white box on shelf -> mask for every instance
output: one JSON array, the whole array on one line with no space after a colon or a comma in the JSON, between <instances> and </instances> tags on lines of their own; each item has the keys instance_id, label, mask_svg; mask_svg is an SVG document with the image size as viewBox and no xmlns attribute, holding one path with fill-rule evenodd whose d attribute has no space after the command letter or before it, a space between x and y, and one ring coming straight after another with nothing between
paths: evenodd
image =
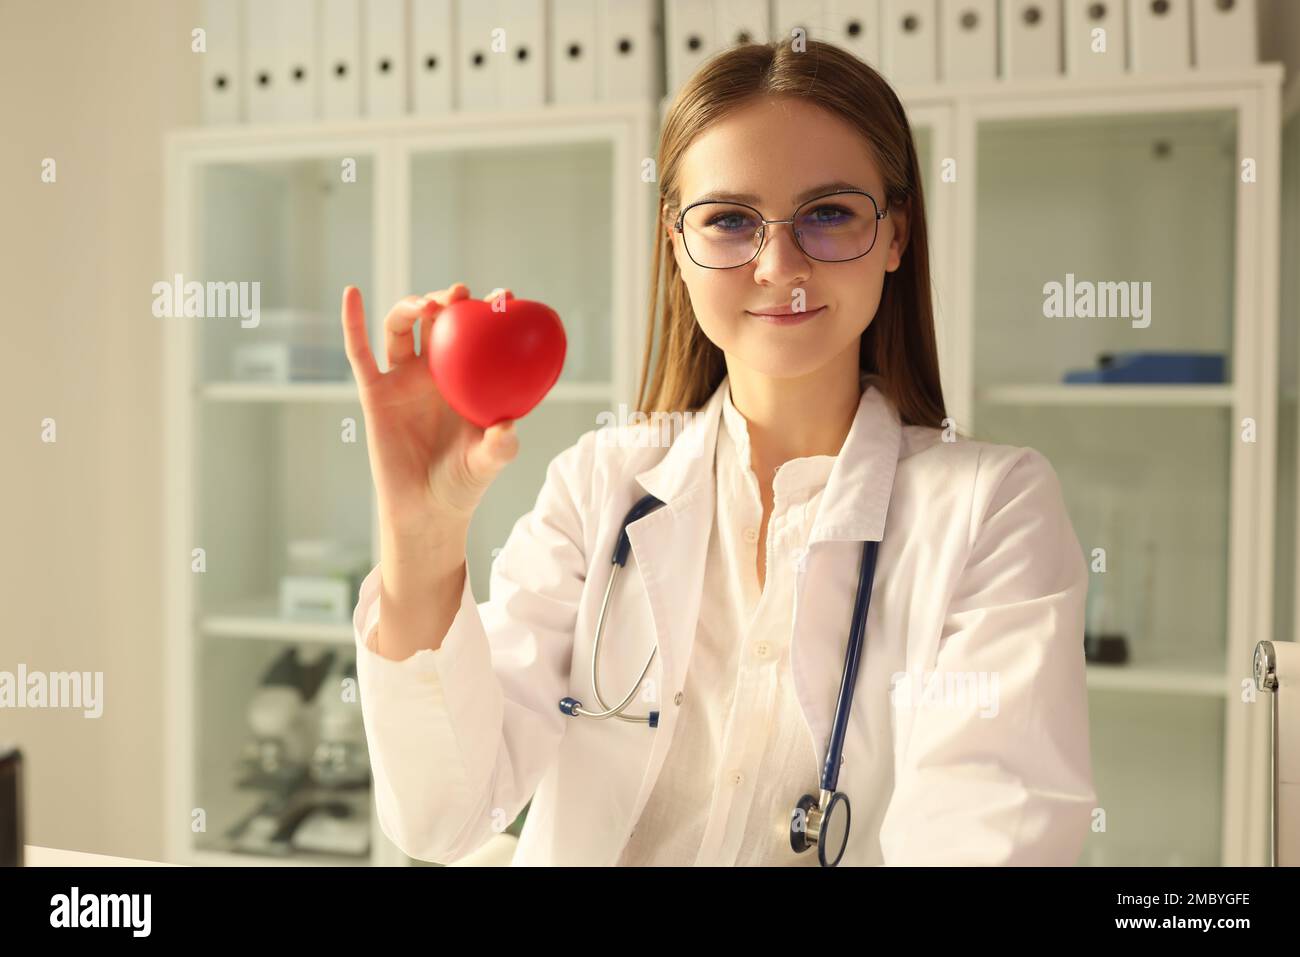
<instances>
[{"instance_id":1,"label":"white box on shelf","mask_svg":"<svg viewBox=\"0 0 1300 957\"><path fill-rule=\"evenodd\" d=\"M1131 66L1134 71L1148 73L1175 72L1189 69L1191 65L1191 0L1129 0L1128 6L1131 55Z\"/></svg>"},{"instance_id":2,"label":"white box on shelf","mask_svg":"<svg viewBox=\"0 0 1300 957\"><path fill-rule=\"evenodd\" d=\"M343 622L349 620L354 599L350 584L346 579L309 576L285 576L279 580L279 604L280 616L285 619Z\"/></svg>"},{"instance_id":3,"label":"white box on shelf","mask_svg":"<svg viewBox=\"0 0 1300 957\"><path fill-rule=\"evenodd\" d=\"M1002 76L1009 78L1018 78L1057 75L1062 72L1062 19L1061 0L1002 0L1001 10L1002 46Z\"/></svg>"},{"instance_id":4,"label":"white box on shelf","mask_svg":"<svg viewBox=\"0 0 1300 957\"><path fill-rule=\"evenodd\" d=\"M203 123L211 125L238 123L242 118L242 98L244 86L244 74L242 69L241 0L204 0L201 15L203 19L201 25L205 31L205 50L201 58L201 106Z\"/></svg>"},{"instance_id":5,"label":"white box on shelf","mask_svg":"<svg viewBox=\"0 0 1300 957\"><path fill-rule=\"evenodd\" d=\"M997 7L996 0L940 0L941 5L939 29L940 54L940 74L944 81L994 80L998 74L998 56Z\"/></svg>"},{"instance_id":6,"label":"white box on shelf","mask_svg":"<svg viewBox=\"0 0 1300 957\"><path fill-rule=\"evenodd\" d=\"M436 115L448 113L454 109L454 67L455 57L453 21L453 0L412 0L409 60L412 79L412 98L413 112L422 115Z\"/></svg>"},{"instance_id":7,"label":"white box on shelf","mask_svg":"<svg viewBox=\"0 0 1300 957\"><path fill-rule=\"evenodd\" d=\"M938 77L938 17L936 0L884 0L882 32L884 73L892 84L916 84L935 83Z\"/></svg>"},{"instance_id":8,"label":"white box on shelf","mask_svg":"<svg viewBox=\"0 0 1300 957\"><path fill-rule=\"evenodd\" d=\"M552 17L549 60L552 102L560 104L587 103L597 100L597 62L598 52L597 29L597 0L552 0Z\"/></svg>"},{"instance_id":9,"label":"white box on shelf","mask_svg":"<svg viewBox=\"0 0 1300 957\"><path fill-rule=\"evenodd\" d=\"M606 102L653 101L660 96L662 69L659 49L663 26L656 0L599 0L597 20L597 97Z\"/></svg>"},{"instance_id":10,"label":"white box on shelf","mask_svg":"<svg viewBox=\"0 0 1300 957\"><path fill-rule=\"evenodd\" d=\"M495 54L501 65L499 91L501 107L511 109L523 109L537 107L547 102L547 0L497 0L497 23L504 32L505 52Z\"/></svg>"},{"instance_id":11,"label":"white box on shelf","mask_svg":"<svg viewBox=\"0 0 1300 957\"><path fill-rule=\"evenodd\" d=\"M835 19L831 10L831 0L773 0L773 38L788 43L794 41L794 30L801 29L806 38L826 42L836 42Z\"/></svg>"},{"instance_id":12,"label":"white box on shelf","mask_svg":"<svg viewBox=\"0 0 1300 957\"><path fill-rule=\"evenodd\" d=\"M1089 77L1122 75L1126 68L1127 28L1123 0L1065 0L1065 28L1064 33L1065 71L1067 75Z\"/></svg>"},{"instance_id":13,"label":"white box on shelf","mask_svg":"<svg viewBox=\"0 0 1300 957\"><path fill-rule=\"evenodd\" d=\"M1195 64L1198 69L1225 69L1253 65L1258 61L1257 0L1194 0L1192 19Z\"/></svg>"},{"instance_id":14,"label":"white box on shelf","mask_svg":"<svg viewBox=\"0 0 1300 957\"><path fill-rule=\"evenodd\" d=\"M408 64L404 0L363 0L363 42L365 71L362 86L366 115L372 117L395 117L407 113L407 68Z\"/></svg>"},{"instance_id":15,"label":"white box on shelf","mask_svg":"<svg viewBox=\"0 0 1300 957\"><path fill-rule=\"evenodd\" d=\"M496 108L500 101L498 77L501 71L500 59L505 53L493 53L493 31L498 27L494 4L486 4L479 0L456 0L455 14L456 24L456 68L454 73L457 90L457 109L464 111L489 110Z\"/></svg>"},{"instance_id":16,"label":"white box on shelf","mask_svg":"<svg viewBox=\"0 0 1300 957\"><path fill-rule=\"evenodd\" d=\"M825 0L827 25L830 31L830 41L852 52L864 61L878 68L882 65L882 43L881 0Z\"/></svg>"},{"instance_id":17,"label":"white box on shelf","mask_svg":"<svg viewBox=\"0 0 1300 957\"><path fill-rule=\"evenodd\" d=\"M716 20L713 0L665 0L666 19L667 82L670 93L675 93L703 62L719 49L716 31Z\"/></svg>"},{"instance_id":18,"label":"white box on shelf","mask_svg":"<svg viewBox=\"0 0 1300 957\"><path fill-rule=\"evenodd\" d=\"M768 0L714 0L715 14L715 35L719 49L746 43L767 43L771 38L771 18Z\"/></svg>"},{"instance_id":19,"label":"white box on shelf","mask_svg":"<svg viewBox=\"0 0 1300 957\"><path fill-rule=\"evenodd\" d=\"M321 115L323 119L355 119L361 115L361 76L362 72L361 49L362 22L360 0L321 0L320 17L321 38L317 74L321 90Z\"/></svg>"}]
</instances>

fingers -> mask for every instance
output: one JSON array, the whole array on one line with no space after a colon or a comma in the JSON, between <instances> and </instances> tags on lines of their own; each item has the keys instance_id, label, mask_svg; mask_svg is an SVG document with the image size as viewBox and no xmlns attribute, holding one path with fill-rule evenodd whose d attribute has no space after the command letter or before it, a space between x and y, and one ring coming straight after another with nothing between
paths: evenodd
<instances>
[{"instance_id":1,"label":"fingers","mask_svg":"<svg viewBox=\"0 0 1300 957\"><path fill-rule=\"evenodd\" d=\"M457 282L447 289L428 293L424 298L436 302L437 306L422 325L421 332L421 355L427 357L431 338L431 333L437 313L444 307L457 300L468 297L470 289L463 283Z\"/></svg>"},{"instance_id":2,"label":"fingers","mask_svg":"<svg viewBox=\"0 0 1300 957\"><path fill-rule=\"evenodd\" d=\"M440 307L437 303L422 297L410 295L403 298L391 309L384 322L386 349L389 368L408 360L414 355L414 341L412 330L415 323L421 316L430 315Z\"/></svg>"},{"instance_id":3,"label":"fingers","mask_svg":"<svg viewBox=\"0 0 1300 957\"><path fill-rule=\"evenodd\" d=\"M368 340L363 301L360 290L353 286L346 286L343 294L341 316L344 336L345 350L355 378L359 388L365 389L380 375Z\"/></svg>"}]
</instances>

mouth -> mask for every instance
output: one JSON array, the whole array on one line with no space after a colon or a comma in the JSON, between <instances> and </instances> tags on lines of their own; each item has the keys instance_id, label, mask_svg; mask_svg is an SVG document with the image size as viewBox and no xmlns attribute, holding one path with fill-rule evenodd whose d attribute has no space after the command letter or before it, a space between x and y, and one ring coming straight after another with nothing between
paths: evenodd
<instances>
[{"instance_id":1,"label":"mouth","mask_svg":"<svg viewBox=\"0 0 1300 957\"><path fill-rule=\"evenodd\" d=\"M813 318L825 311L826 307L822 306L817 308L798 312L753 312L747 311L748 315L768 323L779 325L792 325L801 323Z\"/></svg>"}]
</instances>

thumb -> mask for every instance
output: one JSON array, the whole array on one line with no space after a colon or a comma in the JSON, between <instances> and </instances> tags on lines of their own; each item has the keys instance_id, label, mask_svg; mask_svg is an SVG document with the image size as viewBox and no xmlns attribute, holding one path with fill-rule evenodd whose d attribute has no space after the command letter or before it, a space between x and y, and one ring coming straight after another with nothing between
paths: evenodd
<instances>
[{"instance_id":1,"label":"thumb","mask_svg":"<svg viewBox=\"0 0 1300 957\"><path fill-rule=\"evenodd\" d=\"M487 428L480 439L469 449L468 460L472 474L484 487L518 454L519 442L512 420L505 420Z\"/></svg>"}]
</instances>

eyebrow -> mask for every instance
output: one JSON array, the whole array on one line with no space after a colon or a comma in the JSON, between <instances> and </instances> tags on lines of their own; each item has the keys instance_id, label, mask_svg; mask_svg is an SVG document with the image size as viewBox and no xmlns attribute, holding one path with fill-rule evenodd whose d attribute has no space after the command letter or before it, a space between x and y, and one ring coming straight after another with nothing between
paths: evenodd
<instances>
[{"instance_id":1,"label":"eyebrow","mask_svg":"<svg viewBox=\"0 0 1300 957\"><path fill-rule=\"evenodd\" d=\"M796 206L818 196L842 190L860 190L864 192L871 192L862 187L845 181L834 181L809 188L795 197ZM760 198L753 194L714 190L697 198L694 202L714 201L719 202L734 202L755 206L760 202Z\"/></svg>"}]
</instances>

